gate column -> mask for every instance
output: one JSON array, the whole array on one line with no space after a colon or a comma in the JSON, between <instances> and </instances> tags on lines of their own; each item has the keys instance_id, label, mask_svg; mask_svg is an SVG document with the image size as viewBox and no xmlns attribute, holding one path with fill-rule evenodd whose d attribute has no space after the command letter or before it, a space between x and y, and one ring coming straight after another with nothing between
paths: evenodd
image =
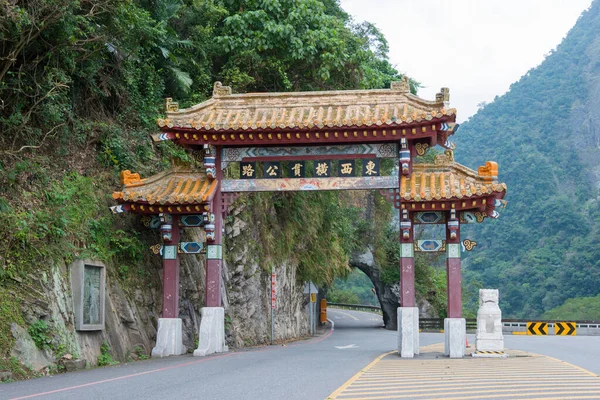
<instances>
[{"instance_id":1,"label":"gate column","mask_svg":"<svg viewBox=\"0 0 600 400\"><path fill-rule=\"evenodd\" d=\"M446 224L446 237L447 257L446 261L447 271L447 313L448 317L444 321L445 343L445 355L455 358L460 358L465 355L466 343L466 322L462 315L462 294L461 261L460 223L457 217L456 210L452 209L449 213L449 217Z\"/></svg>"},{"instance_id":2,"label":"gate column","mask_svg":"<svg viewBox=\"0 0 600 400\"><path fill-rule=\"evenodd\" d=\"M214 222L205 226L207 233L205 302L205 306L201 310L201 320L199 330L199 340L198 347L194 352L194 356L200 356L229 351L225 343L224 309L221 305L222 269L222 259L223 255L222 244L223 223L222 194L221 188L223 176L221 165L221 147L205 146L204 164L209 179L216 179L218 183L212 204L212 211Z\"/></svg>"},{"instance_id":3,"label":"gate column","mask_svg":"<svg viewBox=\"0 0 600 400\"><path fill-rule=\"evenodd\" d=\"M163 260L163 279L162 316L158 321L158 325L156 345L152 350L151 357L164 357L172 355L180 355L185 353L182 341L182 320L178 318L179 312L179 263L178 246L180 238L179 216L167 214L160 214L161 225L160 229L163 240L162 252Z\"/></svg>"},{"instance_id":4,"label":"gate column","mask_svg":"<svg viewBox=\"0 0 600 400\"><path fill-rule=\"evenodd\" d=\"M419 354L419 309L415 307L414 260L414 234L412 222L407 209L401 210L400 229L401 256L400 261L400 306L397 313L398 333L398 352L402 358L413 358L415 354Z\"/></svg>"}]
</instances>

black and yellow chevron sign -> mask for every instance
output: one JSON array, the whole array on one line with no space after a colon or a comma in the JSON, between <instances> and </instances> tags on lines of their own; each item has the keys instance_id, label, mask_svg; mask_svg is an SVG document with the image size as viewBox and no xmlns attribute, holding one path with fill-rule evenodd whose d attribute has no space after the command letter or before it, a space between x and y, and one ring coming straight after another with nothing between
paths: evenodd
<instances>
[{"instance_id":1,"label":"black and yellow chevron sign","mask_svg":"<svg viewBox=\"0 0 600 400\"><path fill-rule=\"evenodd\" d=\"M548 324L545 322L527 322L527 335L547 335L548 333Z\"/></svg>"},{"instance_id":2,"label":"black and yellow chevron sign","mask_svg":"<svg viewBox=\"0 0 600 400\"><path fill-rule=\"evenodd\" d=\"M556 335L564 336L567 335L575 336L576 334L576 323L574 322L557 322L554 324L555 334Z\"/></svg>"}]
</instances>

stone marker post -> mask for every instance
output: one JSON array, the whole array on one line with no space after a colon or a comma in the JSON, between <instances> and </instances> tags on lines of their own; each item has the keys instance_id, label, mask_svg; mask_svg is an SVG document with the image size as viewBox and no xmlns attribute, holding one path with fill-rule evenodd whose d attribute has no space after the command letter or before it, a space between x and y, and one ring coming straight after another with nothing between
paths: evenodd
<instances>
[{"instance_id":1,"label":"stone marker post","mask_svg":"<svg viewBox=\"0 0 600 400\"><path fill-rule=\"evenodd\" d=\"M476 346L477 351L503 351L504 345L502 330L501 311L498 304L499 296L499 291L496 289L479 289L479 307L477 315L477 323Z\"/></svg>"}]
</instances>

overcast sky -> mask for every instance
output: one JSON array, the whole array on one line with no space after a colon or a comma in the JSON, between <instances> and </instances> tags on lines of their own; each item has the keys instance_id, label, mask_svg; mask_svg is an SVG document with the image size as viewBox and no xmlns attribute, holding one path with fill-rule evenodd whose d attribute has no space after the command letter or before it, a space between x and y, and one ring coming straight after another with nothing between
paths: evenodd
<instances>
[{"instance_id":1,"label":"overcast sky","mask_svg":"<svg viewBox=\"0 0 600 400\"><path fill-rule=\"evenodd\" d=\"M391 63L401 72L422 83L424 87L419 90L419 97L433 100L441 87L450 87L451 106L457 109L458 121L466 120L477 111L477 104L484 101L489 102L509 89L510 84L516 81L530 69L540 64L547 53L558 45L583 11L589 7L593 0L340 0L342 6L357 22L366 21L374 23L383 33L389 42Z\"/></svg>"}]
</instances>

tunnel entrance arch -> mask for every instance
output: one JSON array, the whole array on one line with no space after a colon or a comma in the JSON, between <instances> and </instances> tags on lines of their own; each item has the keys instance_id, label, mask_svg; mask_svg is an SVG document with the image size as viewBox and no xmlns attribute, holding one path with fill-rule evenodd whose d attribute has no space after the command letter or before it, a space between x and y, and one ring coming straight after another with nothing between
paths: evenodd
<instances>
[{"instance_id":1,"label":"tunnel entrance arch","mask_svg":"<svg viewBox=\"0 0 600 400\"><path fill-rule=\"evenodd\" d=\"M112 207L112 212L131 212L155 216L162 233L163 279L163 306L153 356L179 355L181 350L181 321L179 317L179 259L182 254L206 251L206 293L200 328L200 344L194 355L204 355L224 351L224 311L221 305L221 280L223 220L229 206L239 193L336 190L379 190L400 212L399 228L401 245L400 282L399 334L402 338L399 350L403 357L412 357L418 350L418 309L415 313L414 250L446 251L448 276L448 315L451 320L462 317L459 223L497 216L496 209L507 188L497 181L497 164L490 162L476 172L454 162L450 137L456 130L456 110L449 108L449 91L444 87L433 102L411 95L408 77L399 82L392 82L390 89L313 92L232 94L232 89L216 82L212 99L181 111L171 99L165 100L166 117L157 121L162 133L152 136L155 141L170 141L189 150L202 161L203 170L198 171L179 166L145 179L129 171L121 172L123 189L112 194L119 205ZM446 241L414 242L413 223L440 223L446 225ZM180 243L180 228L202 227L206 233L206 243ZM414 164L413 159L435 145L446 147L446 153L438 156L433 164ZM398 175L381 176L379 160L391 157L398 165ZM224 179L223 170L231 163L239 163L240 176L236 179ZM308 160L313 164L312 174L305 173ZM361 160L362 168L356 172L355 160Z\"/></svg>"}]
</instances>

